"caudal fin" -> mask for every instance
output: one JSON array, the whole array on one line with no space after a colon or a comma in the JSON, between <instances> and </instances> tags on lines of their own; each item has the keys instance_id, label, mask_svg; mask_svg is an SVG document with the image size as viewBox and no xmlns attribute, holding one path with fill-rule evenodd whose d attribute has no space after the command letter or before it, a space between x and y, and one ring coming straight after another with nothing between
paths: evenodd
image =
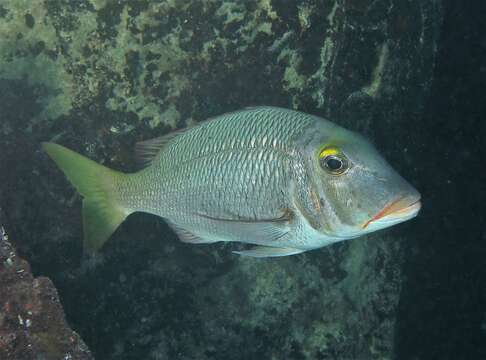
<instances>
[{"instance_id":1,"label":"caudal fin","mask_svg":"<svg viewBox=\"0 0 486 360\"><path fill-rule=\"evenodd\" d=\"M119 204L116 199L116 194L117 184L123 180L124 174L107 168L75 152L57 144L51 143L43 143L42 147L60 168L69 180L83 197L83 215L84 247L85 251L91 253L95 252L101 248L115 230L128 215L128 211Z\"/></svg>"}]
</instances>

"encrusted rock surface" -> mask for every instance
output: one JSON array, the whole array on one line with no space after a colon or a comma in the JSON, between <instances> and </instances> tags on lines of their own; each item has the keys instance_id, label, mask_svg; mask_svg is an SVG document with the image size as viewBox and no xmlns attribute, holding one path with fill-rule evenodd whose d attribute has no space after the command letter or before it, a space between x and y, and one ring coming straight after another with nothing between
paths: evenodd
<instances>
[{"instance_id":1,"label":"encrusted rock surface","mask_svg":"<svg viewBox=\"0 0 486 360\"><path fill-rule=\"evenodd\" d=\"M406 149L415 142L408 129L410 120L419 117L431 83L441 12L441 0L410 1L396 0L353 1L324 0L292 1L270 0L228 1L219 0L121 1L85 0L30 1L5 0L0 3L0 144L2 151L0 158L0 203L7 211L8 225L21 240L15 245L30 261L36 273L48 275L57 286L70 321L99 359L268 359L389 358L393 354L395 314L401 286L402 243L412 235L413 223L381 233L290 258L266 260L244 259L231 255L229 245L189 246L181 243L162 221L147 215L134 215L115 233L95 267L81 261L81 233L80 200L59 172L39 150L40 141L55 140L107 165L124 170L133 169L132 147L135 141L160 135L173 128L239 108L263 104L285 106L320 115L368 135L406 178L413 180L418 170Z\"/></svg>"},{"instance_id":2,"label":"encrusted rock surface","mask_svg":"<svg viewBox=\"0 0 486 360\"><path fill-rule=\"evenodd\" d=\"M72 331L66 322L63 310L58 297L57 291L51 281L45 277L33 277L28 262L18 256L9 241L4 229L0 225L0 360L87 360L94 359L86 346L76 332Z\"/></svg>"}]
</instances>

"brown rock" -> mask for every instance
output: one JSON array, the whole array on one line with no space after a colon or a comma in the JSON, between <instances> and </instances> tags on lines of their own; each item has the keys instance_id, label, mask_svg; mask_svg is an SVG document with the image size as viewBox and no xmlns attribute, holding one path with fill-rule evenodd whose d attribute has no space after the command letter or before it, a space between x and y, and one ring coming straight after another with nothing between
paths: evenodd
<instances>
[{"instance_id":1,"label":"brown rock","mask_svg":"<svg viewBox=\"0 0 486 360\"><path fill-rule=\"evenodd\" d=\"M0 229L0 360L27 360L34 359L79 360L94 359L87 347L77 333L71 330L65 319L64 313L56 289L49 278L44 277L34 278L29 265L26 261L18 257L4 232Z\"/></svg>"}]
</instances>

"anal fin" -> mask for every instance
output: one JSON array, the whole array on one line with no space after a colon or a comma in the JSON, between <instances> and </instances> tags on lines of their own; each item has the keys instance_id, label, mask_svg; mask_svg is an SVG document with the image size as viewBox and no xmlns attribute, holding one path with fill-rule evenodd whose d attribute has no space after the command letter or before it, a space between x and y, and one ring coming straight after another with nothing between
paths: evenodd
<instances>
[{"instance_id":1,"label":"anal fin","mask_svg":"<svg viewBox=\"0 0 486 360\"><path fill-rule=\"evenodd\" d=\"M300 249L290 248L284 248L264 246L256 246L248 250L238 251L233 251L233 253L240 255L258 258L273 257L279 257L292 255L301 253L305 251Z\"/></svg>"},{"instance_id":2,"label":"anal fin","mask_svg":"<svg viewBox=\"0 0 486 360\"><path fill-rule=\"evenodd\" d=\"M186 243L197 244L212 243L216 241L214 240L209 240L196 235L189 231L181 227L180 226L170 222L169 224L172 229L177 234L180 241Z\"/></svg>"}]
</instances>

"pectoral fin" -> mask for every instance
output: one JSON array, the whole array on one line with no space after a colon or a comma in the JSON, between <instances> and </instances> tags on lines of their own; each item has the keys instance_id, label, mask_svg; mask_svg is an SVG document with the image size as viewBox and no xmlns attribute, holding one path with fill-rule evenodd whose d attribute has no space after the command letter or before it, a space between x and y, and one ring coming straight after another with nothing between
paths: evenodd
<instances>
[{"instance_id":1,"label":"pectoral fin","mask_svg":"<svg viewBox=\"0 0 486 360\"><path fill-rule=\"evenodd\" d=\"M263 246L256 246L251 249L247 250L239 251L233 251L233 253L238 254L243 256L256 257L254 258L276 257L287 256L297 254L304 252L304 250L292 248L283 248Z\"/></svg>"},{"instance_id":2,"label":"pectoral fin","mask_svg":"<svg viewBox=\"0 0 486 360\"><path fill-rule=\"evenodd\" d=\"M283 217L275 219L254 220L224 219L216 218L205 215L198 215L204 218L210 223L212 228L224 229L224 232L232 234L232 240L242 242L264 244L270 244L284 239L290 232L290 219L287 213Z\"/></svg>"},{"instance_id":3,"label":"pectoral fin","mask_svg":"<svg viewBox=\"0 0 486 360\"><path fill-rule=\"evenodd\" d=\"M281 217L273 219L248 220L244 219L223 219L210 216L203 214L197 214L202 217L207 221L210 222L212 227L219 229L225 229L225 232L231 233L234 237L234 241L246 242L256 244L270 244L283 239L290 233L290 223L293 217L290 210L286 209Z\"/></svg>"}]
</instances>

